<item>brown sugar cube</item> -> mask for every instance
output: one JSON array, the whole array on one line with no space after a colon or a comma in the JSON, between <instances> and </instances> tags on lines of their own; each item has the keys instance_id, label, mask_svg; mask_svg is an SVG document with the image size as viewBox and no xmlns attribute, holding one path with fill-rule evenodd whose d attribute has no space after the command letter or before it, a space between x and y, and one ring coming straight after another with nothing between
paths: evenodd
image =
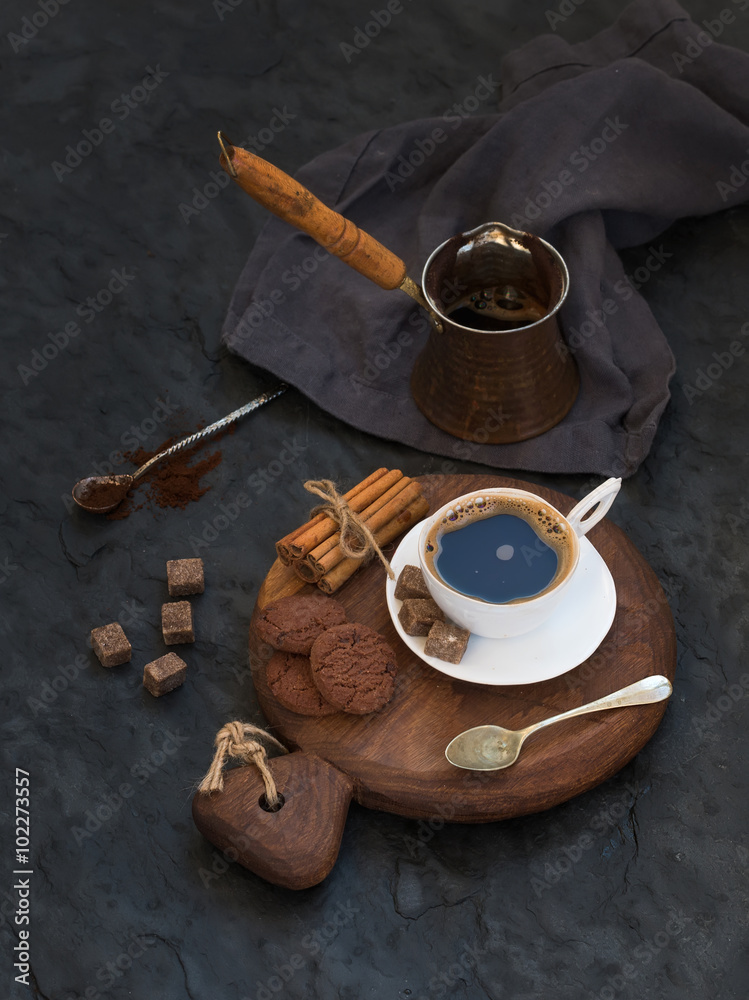
<instances>
[{"instance_id":1,"label":"brown sugar cube","mask_svg":"<svg viewBox=\"0 0 749 1000\"><path fill-rule=\"evenodd\" d=\"M167 645L186 643L191 643L195 642L191 604L187 601L180 601L162 604L162 629L164 640Z\"/></svg>"},{"instance_id":2,"label":"brown sugar cube","mask_svg":"<svg viewBox=\"0 0 749 1000\"><path fill-rule=\"evenodd\" d=\"M460 663L471 635L470 631L438 620L432 626L428 634L424 649L424 653L455 664Z\"/></svg>"},{"instance_id":3,"label":"brown sugar cube","mask_svg":"<svg viewBox=\"0 0 749 1000\"><path fill-rule=\"evenodd\" d=\"M168 560L166 564L167 569L168 594L173 597L182 596L187 596L204 592L204 570L202 558L191 558L190 559Z\"/></svg>"},{"instance_id":4,"label":"brown sugar cube","mask_svg":"<svg viewBox=\"0 0 749 1000\"><path fill-rule=\"evenodd\" d=\"M444 613L430 597L429 599L407 599L403 601L398 617L401 625L407 634L415 636L427 636L433 623L444 621Z\"/></svg>"},{"instance_id":5,"label":"brown sugar cube","mask_svg":"<svg viewBox=\"0 0 749 1000\"><path fill-rule=\"evenodd\" d=\"M414 565L408 565L403 568L400 574L395 588L394 597L399 600L414 599L429 599L431 596L426 585L421 569Z\"/></svg>"},{"instance_id":6,"label":"brown sugar cube","mask_svg":"<svg viewBox=\"0 0 749 1000\"><path fill-rule=\"evenodd\" d=\"M145 665L143 683L146 688L154 697L158 697L175 689L183 684L186 674L186 663L174 653L171 652Z\"/></svg>"},{"instance_id":7,"label":"brown sugar cube","mask_svg":"<svg viewBox=\"0 0 749 1000\"><path fill-rule=\"evenodd\" d=\"M116 622L108 625L96 628L91 631L91 644L96 655L103 666L110 667L125 663L131 660L132 647L120 624Z\"/></svg>"}]
</instances>

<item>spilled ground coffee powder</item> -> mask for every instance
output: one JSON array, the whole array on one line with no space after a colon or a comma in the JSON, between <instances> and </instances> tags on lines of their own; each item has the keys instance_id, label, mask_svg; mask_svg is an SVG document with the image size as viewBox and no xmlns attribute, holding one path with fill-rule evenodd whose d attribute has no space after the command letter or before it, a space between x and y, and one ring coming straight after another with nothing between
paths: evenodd
<instances>
[{"instance_id":1,"label":"spilled ground coffee powder","mask_svg":"<svg viewBox=\"0 0 749 1000\"><path fill-rule=\"evenodd\" d=\"M194 461L197 453L205 449L205 443L201 442L192 448L176 454L170 459L158 464L137 481L134 488L118 508L107 515L108 519L123 519L148 503L161 508L184 508L191 502L196 501L210 489L210 485L201 485L202 478L222 461L222 453L219 448L198 461ZM154 455L168 448L183 435L169 438L150 452L140 448L124 456L138 468ZM227 433L234 433L232 427L212 439L212 445Z\"/></svg>"}]
</instances>

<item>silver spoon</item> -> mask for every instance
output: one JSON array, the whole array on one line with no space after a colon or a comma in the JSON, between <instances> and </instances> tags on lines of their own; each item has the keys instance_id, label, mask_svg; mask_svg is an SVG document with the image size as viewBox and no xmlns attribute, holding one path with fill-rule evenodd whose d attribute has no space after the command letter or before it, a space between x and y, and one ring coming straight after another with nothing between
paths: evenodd
<instances>
[{"instance_id":1,"label":"silver spoon","mask_svg":"<svg viewBox=\"0 0 749 1000\"><path fill-rule=\"evenodd\" d=\"M509 730L499 726L487 725L476 727L463 732L451 741L445 751L448 761L457 767L474 770L499 770L512 765L517 759L524 741L530 735L538 730L565 719L603 710L635 705L654 703L667 699L672 694L672 685L666 677L661 675L652 675L597 700L541 721L518 731Z\"/></svg>"},{"instance_id":2,"label":"silver spoon","mask_svg":"<svg viewBox=\"0 0 749 1000\"><path fill-rule=\"evenodd\" d=\"M115 509L124 499L136 480L157 463L182 451L199 441L223 429L281 394L288 388L283 382L275 389L265 393L203 429L187 437L152 457L132 474L87 477L77 482L72 491L72 496L76 504L87 511L95 513L107 513Z\"/></svg>"}]
</instances>

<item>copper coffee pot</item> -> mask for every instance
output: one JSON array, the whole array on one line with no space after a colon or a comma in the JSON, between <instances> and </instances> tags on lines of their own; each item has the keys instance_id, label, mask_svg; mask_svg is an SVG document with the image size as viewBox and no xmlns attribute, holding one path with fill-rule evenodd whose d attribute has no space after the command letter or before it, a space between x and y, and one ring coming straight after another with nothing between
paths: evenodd
<instances>
[{"instance_id":1,"label":"copper coffee pot","mask_svg":"<svg viewBox=\"0 0 749 1000\"><path fill-rule=\"evenodd\" d=\"M366 232L324 204L292 178L257 155L231 144L220 131L221 165L248 194L274 214L310 235L323 247L384 289L401 289L418 302L429 315L431 327L428 341L415 363L411 380L412 395L418 407L433 424L457 437L481 443L513 443L537 436L559 423L572 406L580 386L576 365L560 334L556 315L566 296L569 283L568 269L558 252L544 240L499 223L488 223L449 239L433 252L425 264L421 288L407 275L405 263Z\"/></svg>"}]
</instances>

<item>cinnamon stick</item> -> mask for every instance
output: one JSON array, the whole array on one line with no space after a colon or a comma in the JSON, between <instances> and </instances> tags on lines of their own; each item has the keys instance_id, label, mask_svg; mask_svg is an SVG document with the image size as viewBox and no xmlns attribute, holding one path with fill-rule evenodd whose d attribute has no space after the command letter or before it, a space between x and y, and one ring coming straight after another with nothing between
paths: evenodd
<instances>
[{"instance_id":1,"label":"cinnamon stick","mask_svg":"<svg viewBox=\"0 0 749 1000\"><path fill-rule=\"evenodd\" d=\"M290 565L293 561L290 549L290 543L302 534L312 526L321 523L326 515L320 513L306 523L301 525L278 541L275 544L277 554L280 561L285 565Z\"/></svg>"},{"instance_id":2,"label":"cinnamon stick","mask_svg":"<svg viewBox=\"0 0 749 1000\"><path fill-rule=\"evenodd\" d=\"M277 542L276 547L277 554L281 562L285 565L290 565L294 558L291 548L291 543L310 530L326 521L330 520L324 513L320 513L295 529ZM385 475L389 471L384 467L375 471L347 492L344 497L348 502Z\"/></svg>"},{"instance_id":3,"label":"cinnamon stick","mask_svg":"<svg viewBox=\"0 0 749 1000\"><path fill-rule=\"evenodd\" d=\"M305 582L310 583L316 583L323 576L323 572L318 563L312 563L308 555L304 559L298 560L293 560L290 564L297 576Z\"/></svg>"},{"instance_id":4,"label":"cinnamon stick","mask_svg":"<svg viewBox=\"0 0 749 1000\"><path fill-rule=\"evenodd\" d=\"M374 533L378 545L382 546L393 540L405 530L428 514L429 506L425 498L420 496L390 521ZM324 593L330 595L339 589L363 563L358 559L348 558L342 560L329 572L318 581L317 586Z\"/></svg>"},{"instance_id":5,"label":"cinnamon stick","mask_svg":"<svg viewBox=\"0 0 749 1000\"><path fill-rule=\"evenodd\" d=\"M338 526L333 519L325 516L323 523L315 524L311 522L309 528L305 532L291 540L289 547L292 559L299 559L305 556L327 538L336 533ZM399 480L404 477L400 470L391 470L378 478L365 488L356 493L349 491L354 495L345 494L344 498L348 503L351 510L357 513L362 512Z\"/></svg>"}]
</instances>

